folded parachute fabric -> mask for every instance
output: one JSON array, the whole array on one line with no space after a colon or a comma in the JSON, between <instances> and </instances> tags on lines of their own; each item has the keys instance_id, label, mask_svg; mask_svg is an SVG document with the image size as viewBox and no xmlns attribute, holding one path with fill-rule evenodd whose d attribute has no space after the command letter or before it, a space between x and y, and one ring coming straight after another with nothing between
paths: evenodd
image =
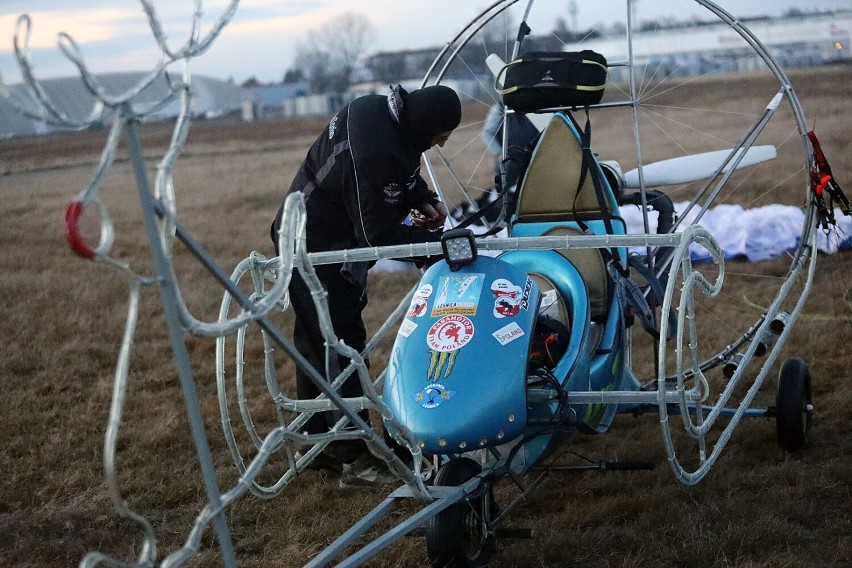
<instances>
[{"instance_id":1,"label":"folded parachute fabric","mask_svg":"<svg viewBox=\"0 0 852 568\"><path fill-rule=\"evenodd\" d=\"M708 210L698 223L709 231L723 250L727 259L746 259L753 262L766 260L780 256L798 246L805 218L804 211L798 207L776 204L746 209L737 205L722 204ZM827 232L821 231L817 232L817 248L824 253L831 254L852 248L852 218L845 216L838 210L836 214L837 225ZM620 210L627 225L627 233L644 233L641 210L634 206L625 206ZM690 252L694 261L709 260L709 256L703 248L694 245ZM680 217L687 206L687 202L675 203L676 217ZM657 213L652 211L648 215L651 231L655 230ZM681 226L686 226L696 216L697 212L694 208Z\"/></svg>"}]
</instances>

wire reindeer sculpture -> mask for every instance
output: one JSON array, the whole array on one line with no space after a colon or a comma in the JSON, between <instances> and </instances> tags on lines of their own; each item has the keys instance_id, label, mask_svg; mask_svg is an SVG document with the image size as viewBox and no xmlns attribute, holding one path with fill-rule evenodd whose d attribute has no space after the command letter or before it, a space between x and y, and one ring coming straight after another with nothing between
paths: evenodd
<instances>
[{"instance_id":1,"label":"wire reindeer sculpture","mask_svg":"<svg viewBox=\"0 0 852 568\"><path fill-rule=\"evenodd\" d=\"M427 485L444 451L429 452L429 443L408 427L393 405L412 404L412 396L383 399L387 370L373 380L366 361L381 339L395 332L417 300L415 287L404 297L360 353L334 334L325 291L314 269L315 265L449 255L443 242L423 243L307 254L305 231L307 219L304 199L298 191L287 198L279 241L280 257L269 259L254 251L228 275L178 220L173 170L188 138L195 95L191 62L204 54L232 20L240 2L231 0L206 32L202 31L203 0L196 0L188 39L176 49L170 45L152 0L139 0L160 57L128 90L112 94L87 65L82 50L69 34L59 33L57 44L95 100L87 116L77 120L59 109L35 74L30 54L31 18L23 14L15 23L14 52L27 91L13 91L0 82L0 95L9 99L24 115L62 129L86 129L110 117L112 126L89 182L67 205L63 225L68 246L79 256L115 268L128 285L127 316L117 362L103 452L104 476L116 513L138 525L143 541L136 561L121 560L97 551L85 555L80 566L179 566L198 552L203 532L212 524L224 566L236 566L237 561L225 510L247 491L266 499L278 495L330 442L361 438L398 478L401 486L308 564L313 567L328 564L390 511L396 499L415 497L424 506L345 561L352 566L365 561L404 535L477 500L486 503L473 524L482 523L492 542L502 514L493 515L488 502L492 478L512 470L512 460L519 452L513 448L500 455L500 445L479 437L449 455L481 452L486 469L452 483ZM591 408L613 407L609 422L619 404L657 407L668 461L678 481L690 485L699 482L714 464L741 417L768 415L749 406L791 330L784 327L743 401L735 408L725 407L746 367L738 368L714 406L703 406L711 388L703 372L723 364L744 345L747 364L758 348L758 341L781 315L790 327L801 311L813 277L817 217L811 202L803 242L777 299L754 325L713 359L700 363L693 296L717 296L725 277L725 255L710 233L695 222L663 234L573 233L514 234L511 238L470 240L473 251L507 251L522 263L528 251L646 248L670 251L658 275L669 271L658 336L675 338L673 348L660 341L654 388L643 388L618 354L609 366L633 381L636 387L604 390L572 388L557 382L530 387L530 377L520 376L522 405L558 406L559 414L544 421L548 426L569 415L565 401ZM159 289L175 364L207 500L180 549L162 557L152 521L129 507L122 494L116 469L117 444L128 387L130 361L139 315L140 290L148 285ZM115 234L112 219L99 194L122 137L127 142L155 276L139 274L112 252ZM289 308L288 288L294 267L301 271L313 295L327 348L352 362L329 382L300 353L269 317ZM238 482L224 491L219 486L184 335L216 339L216 370L221 422L227 447L239 474ZM176 240L185 246L225 291L217 321L202 321L194 316L183 299L171 253ZM258 325L263 337L265 383L276 409L277 425L263 436L255 426L243 388L245 333L248 325ZM153 185L149 181L139 134L140 122L178 101L179 111L167 150L158 162ZM313 380L322 395L312 400L291 399L280 389L272 352L279 348ZM225 386L225 337L236 336L236 396L254 455L246 457L234 433ZM461 50L489 21L518 0L498 0L442 51L429 73L437 84ZM670 412L697 443L700 464L693 469L679 461L669 422ZM377 414L412 460L404 461L360 414L365 409ZM272 455L283 451L288 466L275 482L266 486L256 480ZM326 432L309 434L302 431L307 419L319 412L334 412L338 422ZM92 207L99 220L99 239L93 248L80 230L80 219ZM749 148L785 94L784 88L770 101L760 122L738 148ZM710 179L722 176L717 193L743 157L732 149ZM713 262L712 276L693 269L689 249L701 246ZM487 273L516 268L507 260L488 259L470 281L483 284ZM350 376L361 383L363 396L344 399L337 390ZM161 81L169 87L157 101L141 103L138 95ZM721 415L731 418L714 444L705 444L705 435ZM781 305L795 283L803 281L801 295L788 315ZM579 146L564 116L551 122L555 132ZM804 124L803 113L791 89L786 90L798 122ZM720 17L746 37L750 37L732 18L714 7ZM238 285L245 274L250 276L254 291L250 295ZM480 331L477 340L501 342L499 334ZM811 172L818 172L812 150L803 137ZM613 329L622 325L620 303L612 311ZM585 291L583 278L577 271L570 283ZM530 278L527 293L539 300L538 287ZM455 456L443 464L458 464L469 458ZM430 160L425 166L440 193ZM519 449L541 433L517 441ZM182 66L180 75L167 72L173 66ZM676 373L667 377L666 360ZM575 336L589 336L589 325Z\"/></svg>"}]
</instances>

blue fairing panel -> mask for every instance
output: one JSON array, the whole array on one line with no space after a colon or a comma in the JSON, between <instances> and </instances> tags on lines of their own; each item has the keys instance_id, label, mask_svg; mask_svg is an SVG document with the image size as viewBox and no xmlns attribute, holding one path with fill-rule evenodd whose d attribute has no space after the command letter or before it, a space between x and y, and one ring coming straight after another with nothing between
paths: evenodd
<instances>
[{"instance_id":1,"label":"blue fairing panel","mask_svg":"<svg viewBox=\"0 0 852 568\"><path fill-rule=\"evenodd\" d=\"M499 258L530 274L538 274L545 278L556 288L565 304L570 324L570 337L565 353L553 370L554 375L567 390L588 390L588 382L589 299L583 279L572 263L555 251L513 251L503 254Z\"/></svg>"},{"instance_id":2,"label":"blue fairing panel","mask_svg":"<svg viewBox=\"0 0 852 568\"><path fill-rule=\"evenodd\" d=\"M401 324L390 358L383 397L395 417L412 432L425 453L450 453L497 445L518 436L526 423L526 369L530 340L539 300L538 286L524 272L502 261L489 257L480 257L472 264L454 272L442 261L434 265L423 275L405 318Z\"/></svg>"}]
</instances>

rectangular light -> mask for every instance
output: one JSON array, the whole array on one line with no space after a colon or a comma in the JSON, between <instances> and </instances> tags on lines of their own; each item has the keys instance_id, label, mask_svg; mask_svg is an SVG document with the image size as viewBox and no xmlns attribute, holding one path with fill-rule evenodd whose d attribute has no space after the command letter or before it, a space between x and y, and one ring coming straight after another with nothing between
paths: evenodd
<instances>
[{"instance_id":1,"label":"rectangular light","mask_svg":"<svg viewBox=\"0 0 852 568\"><path fill-rule=\"evenodd\" d=\"M441 238L442 247L445 259L453 272L461 267L472 263L477 257L477 252L474 235L470 229L453 229L444 232Z\"/></svg>"}]
</instances>

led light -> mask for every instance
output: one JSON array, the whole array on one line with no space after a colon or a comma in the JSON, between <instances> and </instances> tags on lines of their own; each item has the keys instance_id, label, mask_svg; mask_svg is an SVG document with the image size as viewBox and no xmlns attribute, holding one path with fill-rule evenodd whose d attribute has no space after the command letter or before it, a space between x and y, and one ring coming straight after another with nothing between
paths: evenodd
<instances>
[{"instance_id":1,"label":"led light","mask_svg":"<svg viewBox=\"0 0 852 568\"><path fill-rule=\"evenodd\" d=\"M441 447L445 447L447 444L447 440L442 438L439 438L438 441L438 445Z\"/></svg>"},{"instance_id":2,"label":"led light","mask_svg":"<svg viewBox=\"0 0 852 568\"><path fill-rule=\"evenodd\" d=\"M503 431L499 431L497 434L497 438L498 440L502 440L505 436L505 432Z\"/></svg>"},{"instance_id":3,"label":"led light","mask_svg":"<svg viewBox=\"0 0 852 568\"><path fill-rule=\"evenodd\" d=\"M465 441L461 441L459 444L459 448L462 449L466 448L467 444L467 442Z\"/></svg>"},{"instance_id":4,"label":"led light","mask_svg":"<svg viewBox=\"0 0 852 568\"><path fill-rule=\"evenodd\" d=\"M418 445L421 449L425 448L426 444L424 441L420 441L419 440Z\"/></svg>"},{"instance_id":5,"label":"led light","mask_svg":"<svg viewBox=\"0 0 852 568\"><path fill-rule=\"evenodd\" d=\"M463 261L473 256L472 250L470 244L467 240L459 239L447 241L447 251L449 258L452 262Z\"/></svg>"},{"instance_id":6,"label":"led light","mask_svg":"<svg viewBox=\"0 0 852 568\"><path fill-rule=\"evenodd\" d=\"M515 421L516 418L515 415L510 413L507 418L510 423Z\"/></svg>"},{"instance_id":7,"label":"led light","mask_svg":"<svg viewBox=\"0 0 852 568\"><path fill-rule=\"evenodd\" d=\"M455 229L444 232L441 238L442 247L445 259L452 271L456 271L461 267L472 263L477 257L477 252L474 235L469 229Z\"/></svg>"},{"instance_id":8,"label":"led light","mask_svg":"<svg viewBox=\"0 0 852 568\"><path fill-rule=\"evenodd\" d=\"M487 444L487 440L486 438L482 438L479 442L479 445L483 447Z\"/></svg>"}]
</instances>

